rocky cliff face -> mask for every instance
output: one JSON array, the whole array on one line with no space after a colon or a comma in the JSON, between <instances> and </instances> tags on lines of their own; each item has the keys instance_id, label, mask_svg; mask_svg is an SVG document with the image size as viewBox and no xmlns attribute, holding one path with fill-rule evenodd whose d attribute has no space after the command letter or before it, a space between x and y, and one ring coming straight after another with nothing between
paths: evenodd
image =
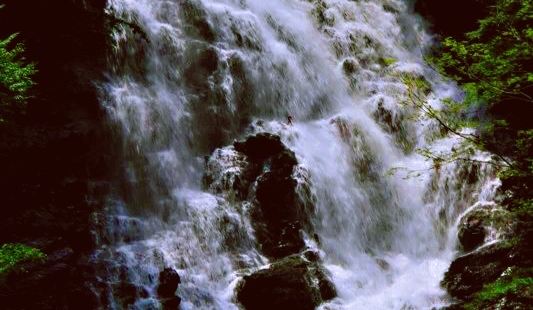
<instances>
[{"instance_id":1,"label":"rocky cliff face","mask_svg":"<svg viewBox=\"0 0 533 310\"><path fill-rule=\"evenodd\" d=\"M2 213L0 220L0 243L19 242L40 248L48 255L46 263L26 266L26 272L14 274L0 280L0 302L3 309L92 309L97 301L87 284L94 273L87 259L93 248L91 232L91 215L101 207L99 198L106 188L107 177L112 170L109 132L103 123L104 114L100 107L96 84L103 79L102 73L106 62L108 24L104 12L105 0L89 1L70 0L42 1L3 1L5 7L0 12L0 38L15 32L20 32L18 39L26 45L26 60L35 62L39 71L36 77L36 86L27 107L27 113L0 130L0 190Z\"/></svg>"}]
</instances>

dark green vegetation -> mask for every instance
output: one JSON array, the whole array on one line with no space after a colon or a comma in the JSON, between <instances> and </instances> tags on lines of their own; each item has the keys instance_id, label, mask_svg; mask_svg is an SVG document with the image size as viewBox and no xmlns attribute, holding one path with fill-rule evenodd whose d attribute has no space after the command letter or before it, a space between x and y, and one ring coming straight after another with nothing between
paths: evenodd
<instances>
[{"instance_id":1,"label":"dark green vegetation","mask_svg":"<svg viewBox=\"0 0 533 310\"><path fill-rule=\"evenodd\" d=\"M463 125L478 126L477 134L463 136L466 142L475 148L492 152L497 155L493 163L500 166L500 174L503 184L500 190L499 226L503 222L511 231L503 235L503 239L496 245L476 250L456 259L446 275L443 284L459 303L451 307L455 309L492 309L497 305L499 309L527 309L533 302L533 256L531 240L533 240L533 130L531 118L533 111L533 8L531 0L473 0L456 3L418 0L417 8L433 22L434 29L443 36L440 47L430 59L437 69L458 83L465 90L465 98L460 103L449 99L447 112L433 115L440 120L448 132L457 133ZM479 246L484 234L485 226L493 226L494 218L484 217L479 213L467 215L459 235L464 251L470 251ZM448 6L457 12L470 7L466 12L476 14L476 19L467 19L458 24L449 20L449 16L455 15L443 6Z\"/></svg>"},{"instance_id":2,"label":"dark green vegetation","mask_svg":"<svg viewBox=\"0 0 533 310\"><path fill-rule=\"evenodd\" d=\"M493 303L494 300L499 300L504 298L517 299L525 297L523 302L526 306L530 300L528 296L531 296L533 285L533 277L512 277L507 279L499 279L492 283L486 285L480 292L476 294L471 302L465 305L465 309L481 309L488 303Z\"/></svg>"},{"instance_id":3,"label":"dark green vegetation","mask_svg":"<svg viewBox=\"0 0 533 310\"><path fill-rule=\"evenodd\" d=\"M446 115L453 115L445 120L453 129L471 120L480 126L480 135L476 141L479 146L516 160L515 168L524 171L530 170L531 159L525 158L531 150L531 139L533 134L530 120L525 116L533 111L533 77L531 61L533 54L533 9L531 0L492 0L494 1L482 1L488 14L479 20L477 28L458 37L447 37L442 40L438 53L430 59L441 72L458 82L465 91L465 99L461 102L448 101L450 108Z\"/></svg>"},{"instance_id":4,"label":"dark green vegetation","mask_svg":"<svg viewBox=\"0 0 533 310\"><path fill-rule=\"evenodd\" d=\"M36 72L34 64L29 64L25 63L22 55L24 51L23 45L14 42L18 34L13 34L4 39L0 39L0 124L6 122L6 117L9 119L13 114L21 110L19 106L25 104L27 97L27 92L33 85L32 77Z\"/></svg>"},{"instance_id":5,"label":"dark green vegetation","mask_svg":"<svg viewBox=\"0 0 533 310\"><path fill-rule=\"evenodd\" d=\"M461 84L466 94L465 99L459 107L463 117L472 117L472 112L486 107L493 116L488 124L487 130L500 130L508 126L517 130L526 130L529 125L528 120L517 113L522 112L530 112L533 104L533 75L530 62L533 55L533 9L530 0L499 0L492 4L489 15L479 20L479 26L476 30L466 33L464 38L460 39L448 37L443 40L439 56L433 58L435 64L449 76ZM521 134L532 135L525 132L516 132Z\"/></svg>"},{"instance_id":6,"label":"dark green vegetation","mask_svg":"<svg viewBox=\"0 0 533 310\"><path fill-rule=\"evenodd\" d=\"M45 260L46 255L37 249L20 244L5 244L0 247L0 277L10 272L17 267L22 263L27 262L36 262Z\"/></svg>"}]
</instances>

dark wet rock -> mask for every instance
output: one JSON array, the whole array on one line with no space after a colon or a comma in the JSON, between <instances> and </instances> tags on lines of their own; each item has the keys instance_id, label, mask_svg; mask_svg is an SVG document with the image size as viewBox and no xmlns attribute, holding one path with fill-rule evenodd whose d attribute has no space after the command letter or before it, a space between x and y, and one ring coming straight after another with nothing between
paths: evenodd
<instances>
[{"instance_id":1,"label":"dark wet rock","mask_svg":"<svg viewBox=\"0 0 533 310\"><path fill-rule=\"evenodd\" d=\"M215 151L208 162L204 181L210 190L218 192L236 192L235 197L248 200L252 205L251 216L256 238L264 255L275 261L269 268L244 277L237 289L237 299L247 309L314 309L323 301L336 297L336 290L320 266L320 257L318 253L308 250L300 256L293 255L302 252L306 247L303 237L304 231L313 236L309 221L309 216L314 206L312 198L308 202L301 196L312 197L308 184L308 177L304 170L297 168L298 163L295 154L284 145L279 136L266 133L260 133L234 143L233 148L226 148Z\"/></svg>"},{"instance_id":2,"label":"dark wet rock","mask_svg":"<svg viewBox=\"0 0 533 310\"><path fill-rule=\"evenodd\" d=\"M345 59L343 63L343 68L344 72L346 75L350 75L355 73L361 68L355 59Z\"/></svg>"},{"instance_id":3,"label":"dark wet rock","mask_svg":"<svg viewBox=\"0 0 533 310\"><path fill-rule=\"evenodd\" d=\"M472 295L480 290L485 283L489 283L497 279L506 269L511 263L511 247L504 243L496 243L477 250L473 252L455 259L446 273L442 284L448 291L452 297L463 300L468 300Z\"/></svg>"},{"instance_id":4,"label":"dark wet rock","mask_svg":"<svg viewBox=\"0 0 533 310\"><path fill-rule=\"evenodd\" d=\"M377 257L376 262L381 269L386 271L389 270L390 270L390 264L385 260Z\"/></svg>"},{"instance_id":5,"label":"dark wet rock","mask_svg":"<svg viewBox=\"0 0 533 310\"><path fill-rule=\"evenodd\" d=\"M216 50L211 47L199 46L194 51L194 55L190 56L194 59L190 64L190 65L185 71L183 76L188 87L198 91L207 92L209 89L209 85L208 81L209 77L213 75L219 66L219 57Z\"/></svg>"},{"instance_id":6,"label":"dark wet rock","mask_svg":"<svg viewBox=\"0 0 533 310\"><path fill-rule=\"evenodd\" d=\"M397 14L402 10L396 6L392 3L386 3L384 4L383 5L383 9L387 12L395 14Z\"/></svg>"},{"instance_id":7,"label":"dark wet rock","mask_svg":"<svg viewBox=\"0 0 533 310\"><path fill-rule=\"evenodd\" d=\"M207 163L204 184L212 191L223 194L230 198L236 198L242 200L247 200L253 204L252 213L254 227L257 239L264 254L271 258L279 258L298 253L305 248L302 231L309 228L309 215L313 207L312 200L308 201L303 198L312 196L306 184L299 184L293 175L298 164L295 154L284 145L279 136L267 133L261 133L248 137L244 140L234 142L233 147L216 150ZM305 175L301 173L300 179L305 179Z\"/></svg>"},{"instance_id":8,"label":"dark wet rock","mask_svg":"<svg viewBox=\"0 0 533 310\"><path fill-rule=\"evenodd\" d=\"M335 23L335 16L332 14L328 14L327 10L328 8L326 3L322 0L318 0L315 5L315 7L312 11L312 13L318 23L319 27L329 26L333 26Z\"/></svg>"},{"instance_id":9,"label":"dark wet rock","mask_svg":"<svg viewBox=\"0 0 533 310\"><path fill-rule=\"evenodd\" d=\"M207 41L207 42L211 42L215 40L216 35L212 27L208 21L206 16L205 9L198 2L194 1L186 0L181 3L181 7L180 12L183 16L185 20L192 27L187 27L187 29L191 34Z\"/></svg>"},{"instance_id":10,"label":"dark wet rock","mask_svg":"<svg viewBox=\"0 0 533 310\"><path fill-rule=\"evenodd\" d=\"M458 303L446 309L529 309L533 298L533 292L527 287L513 288L521 282L515 280L531 278L531 267L533 263L533 248L531 240L533 240L531 215L527 212L517 214L514 209L516 195L525 195L529 197L527 191L506 188L504 179L504 186L500 189L499 204L488 204L477 207L465 215L461 220L459 231L460 240L465 238L460 234L471 234L481 227L486 231L496 235L500 242L480 248L469 254L456 259L445 276L443 284ZM523 189L522 184L518 187Z\"/></svg>"},{"instance_id":11,"label":"dark wet rock","mask_svg":"<svg viewBox=\"0 0 533 310\"><path fill-rule=\"evenodd\" d=\"M380 123L380 125L390 133L396 133L400 131L401 127L401 119L397 118L391 110L385 108L383 100L379 101L377 109L373 113L374 118Z\"/></svg>"},{"instance_id":12,"label":"dark wet rock","mask_svg":"<svg viewBox=\"0 0 533 310\"><path fill-rule=\"evenodd\" d=\"M311 262L316 262L320 261L320 254L316 251L312 250L308 250L303 253L304 258Z\"/></svg>"},{"instance_id":13,"label":"dark wet rock","mask_svg":"<svg viewBox=\"0 0 533 310\"><path fill-rule=\"evenodd\" d=\"M259 134L249 137L244 141L238 141L234 143L235 150L244 154L249 157L252 162L258 164L275 155L280 153L286 149L281 141L280 137L272 134L266 133L259 133Z\"/></svg>"},{"instance_id":14,"label":"dark wet rock","mask_svg":"<svg viewBox=\"0 0 533 310\"><path fill-rule=\"evenodd\" d=\"M243 278L237 289L237 300L243 305L245 309L300 309L304 310L309 309L315 309L318 305L324 301L330 300L336 296L335 288L328 279L324 271L315 263L309 262L298 256L291 256L276 262L267 269L261 270Z\"/></svg>"},{"instance_id":15,"label":"dark wet rock","mask_svg":"<svg viewBox=\"0 0 533 310\"><path fill-rule=\"evenodd\" d=\"M179 275L176 271L170 268L166 268L160 272L159 277L159 283L157 291L160 297L170 297L174 295L178 287L181 282Z\"/></svg>"},{"instance_id":16,"label":"dark wet rock","mask_svg":"<svg viewBox=\"0 0 533 310\"><path fill-rule=\"evenodd\" d=\"M163 309L178 309L182 299L175 295L178 287L181 282L179 275L174 269L166 268L159 273L159 284L157 290L158 295L161 303L163 305Z\"/></svg>"},{"instance_id":17,"label":"dark wet rock","mask_svg":"<svg viewBox=\"0 0 533 310\"><path fill-rule=\"evenodd\" d=\"M482 245L484 241L486 236L486 232L482 220L477 218L474 216L469 216L462 221L459 229L458 236L459 241L464 251L468 252Z\"/></svg>"},{"instance_id":18,"label":"dark wet rock","mask_svg":"<svg viewBox=\"0 0 533 310\"><path fill-rule=\"evenodd\" d=\"M278 137L266 134L250 138L243 144L235 144L236 148L251 157L253 161L259 165L264 172L257 178L255 195L256 199L255 208L253 214L257 237L265 254L274 258L279 258L300 252L305 246L301 233L308 220L303 204L298 200L296 191L297 182L292 176L297 161L293 152L285 148Z\"/></svg>"},{"instance_id":19,"label":"dark wet rock","mask_svg":"<svg viewBox=\"0 0 533 310\"><path fill-rule=\"evenodd\" d=\"M118 301L126 308L131 305L135 303L135 301L137 298L137 288L134 284L130 283L124 283L124 282L119 285L115 291L115 296L117 296Z\"/></svg>"},{"instance_id":20,"label":"dark wet rock","mask_svg":"<svg viewBox=\"0 0 533 310\"><path fill-rule=\"evenodd\" d=\"M72 249L66 248L49 254L45 260L32 261L21 263L13 270L6 274L0 276L0 299L2 303L2 309L57 309L52 305L59 304L78 305L78 309L93 309L97 307L97 303L96 296L86 288L90 286L87 282L90 277L92 270L90 266L80 264ZM55 294L56 290L62 287L62 283L78 284L80 286L74 287L69 287L65 294Z\"/></svg>"},{"instance_id":21,"label":"dark wet rock","mask_svg":"<svg viewBox=\"0 0 533 310\"><path fill-rule=\"evenodd\" d=\"M372 114L373 117L384 130L394 136L397 145L402 148L406 152L412 152L415 144L413 132L413 128L405 121L406 117L401 111L394 111L389 107L387 107L383 98L380 98L376 108Z\"/></svg>"},{"instance_id":22,"label":"dark wet rock","mask_svg":"<svg viewBox=\"0 0 533 310\"><path fill-rule=\"evenodd\" d=\"M280 223L278 226L276 222L272 226L264 225L256 225L257 235L258 240L261 244L261 248L264 254L272 258L280 258L300 252L306 247L300 232L301 226L296 222L294 223Z\"/></svg>"},{"instance_id":23,"label":"dark wet rock","mask_svg":"<svg viewBox=\"0 0 533 310\"><path fill-rule=\"evenodd\" d=\"M161 305L162 303L163 310L178 310L181 303L181 298L174 296L174 297L161 300Z\"/></svg>"},{"instance_id":24,"label":"dark wet rock","mask_svg":"<svg viewBox=\"0 0 533 310\"><path fill-rule=\"evenodd\" d=\"M509 266L496 281L486 283L482 290L466 300L461 300L457 303L445 308L447 310L472 309L515 310L524 309L530 309L533 302L533 287L531 284L533 273L530 267L526 268L522 268L515 266Z\"/></svg>"},{"instance_id":25,"label":"dark wet rock","mask_svg":"<svg viewBox=\"0 0 533 310\"><path fill-rule=\"evenodd\" d=\"M501 237L510 237L515 224L515 220L512 214L497 205L492 204L488 204L476 208L464 215L459 224L458 238L463 251L468 252L482 245L484 242L489 231L496 233Z\"/></svg>"},{"instance_id":26,"label":"dark wet rock","mask_svg":"<svg viewBox=\"0 0 533 310\"><path fill-rule=\"evenodd\" d=\"M530 284L529 286L521 287L516 290L512 290L508 292L504 296L500 296L500 298L496 298L485 303L480 305L479 309L509 310L531 310L533 303L533 288Z\"/></svg>"},{"instance_id":27,"label":"dark wet rock","mask_svg":"<svg viewBox=\"0 0 533 310\"><path fill-rule=\"evenodd\" d=\"M315 274L316 278L318 281L318 286L320 293L320 294L322 301L327 301L332 299L336 297L337 293L336 289L334 285L329 279L325 272L321 269L315 269ZM318 268L318 265L314 267Z\"/></svg>"}]
</instances>

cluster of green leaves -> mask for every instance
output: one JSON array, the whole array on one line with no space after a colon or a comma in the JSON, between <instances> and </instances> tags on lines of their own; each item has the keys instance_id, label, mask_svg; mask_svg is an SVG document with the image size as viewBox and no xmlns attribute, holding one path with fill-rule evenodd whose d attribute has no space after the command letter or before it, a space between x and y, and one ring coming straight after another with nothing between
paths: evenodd
<instances>
[{"instance_id":1,"label":"cluster of green leaves","mask_svg":"<svg viewBox=\"0 0 533 310\"><path fill-rule=\"evenodd\" d=\"M529 63L533 55L533 13L532 0L496 0L492 6L489 15L485 18L480 20L478 29L466 34L465 39L459 40L449 37L442 42L442 52L437 56L430 59L437 67L462 85L466 95L465 101L468 106L474 105L489 104L496 101L521 100L533 103L528 88L533 86L533 76Z\"/></svg>"},{"instance_id":2,"label":"cluster of green leaves","mask_svg":"<svg viewBox=\"0 0 533 310\"><path fill-rule=\"evenodd\" d=\"M381 63L385 66L390 66L395 64L399 61L397 59L389 57L386 57L381 59Z\"/></svg>"},{"instance_id":3,"label":"cluster of green leaves","mask_svg":"<svg viewBox=\"0 0 533 310\"><path fill-rule=\"evenodd\" d=\"M0 39L0 123L5 122L8 117L13 113L19 110L21 106L25 103L28 98L28 91L34 84L32 78L36 72L35 64L27 63L23 57L24 47L21 43L15 43L15 39L17 38L17 34L13 34L4 39ZM0 9L3 7L0 4Z\"/></svg>"},{"instance_id":4,"label":"cluster of green leaves","mask_svg":"<svg viewBox=\"0 0 533 310\"><path fill-rule=\"evenodd\" d=\"M46 255L38 249L34 248L21 244L5 244L0 247L0 276L7 273L15 268L20 264L24 262L34 262L43 261L46 259Z\"/></svg>"}]
</instances>

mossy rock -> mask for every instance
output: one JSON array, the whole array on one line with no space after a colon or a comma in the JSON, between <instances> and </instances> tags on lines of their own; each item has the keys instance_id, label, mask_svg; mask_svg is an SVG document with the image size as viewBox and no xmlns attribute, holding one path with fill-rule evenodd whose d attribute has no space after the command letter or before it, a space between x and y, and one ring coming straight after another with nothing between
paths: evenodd
<instances>
[{"instance_id":1,"label":"mossy rock","mask_svg":"<svg viewBox=\"0 0 533 310\"><path fill-rule=\"evenodd\" d=\"M514 225L515 220L512 214L508 211L503 209L498 206L485 206L483 207L477 208L468 213L461 219L458 234L458 238L461 246L464 251L470 251L482 245L485 241L486 237L491 229L501 236L505 236L509 235Z\"/></svg>"},{"instance_id":2,"label":"mossy rock","mask_svg":"<svg viewBox=\"0 0 533 310\"><path fill-rule=\"evenodd\" d=\"M533 302L533 273L531 268L527 269L517 268L509 268L495 281L484 285L482 289L473 296L472 300L462 305L464 309L470 310L481 309L529 309Z\"/></svg>"},{"instance_id":3,"label":"mossy rock","mask_svg":"<svg viewBox=\"0 0 533 310\"><path fill-rule=\"evenodd\" d=\"M312 14L315 18L319 26L323 27L324 26L333 26L335 23L335 19L334 17L327 14L326 11L328 8L326 4L323 0L320 0L316 1L315 8L312 10Z\"/></svg>"},{"instance_id":4,"label":"mossy rock","mask_svg":"<svg viewBox=\"0 0 533 310\"><path fill-rule=\"evenodd\" d=\"M346 75L351 75L357 72L360 68L360 66L356 59L349 58L345 60L344 59L342 66L343 66L343 70Z\"/></svg>"},{"instance_id":5,"label":"mossy rock","mask_svg":"<svg viewBox=\"0 0 533 310\"><path fill-rule=\"evenodd\" d=\"M452 297L462 300L470 300L474 294L481 290L484 284L494 281L502 274L511 263L511 259L510 255L512 250L512 245L505 242L500 242L477 250L454 260L445 275L444 279L441 284L445 287Z\"/></svg>"}]
</instances>

